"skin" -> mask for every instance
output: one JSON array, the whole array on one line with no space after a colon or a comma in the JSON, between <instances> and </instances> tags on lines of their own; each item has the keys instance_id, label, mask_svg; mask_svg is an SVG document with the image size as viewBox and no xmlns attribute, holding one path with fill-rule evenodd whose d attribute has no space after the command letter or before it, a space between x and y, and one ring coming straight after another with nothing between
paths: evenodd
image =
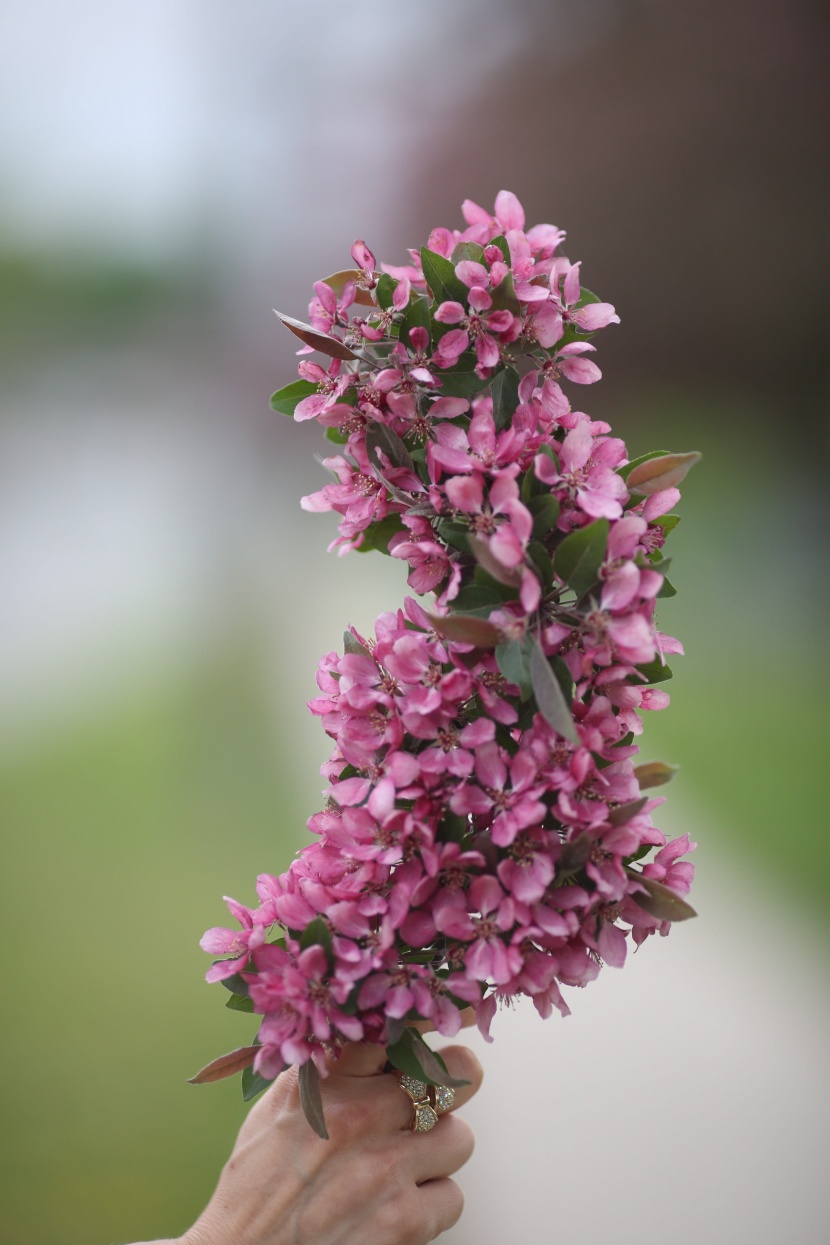
<instances>
[{"instance_id":1,"label":"skin","mask_svg":"<svg viewBox=\"0 0 830 1245\"><path fill-rule=\"evenodd\" d=\"M466 1046L448 1046L441 1051L451 1075L470 1081L470 1085L457 1090L454 1110L441 1116L433 1129L420 1135L409 1131L413 1108L394 1073L384 1073L385 1051L363 1043L349 1046L321 1086L329 1141L318 1138L307 1124L300 1105L296 1068L287 1070L250 1110L208 1207L191 1229L171 1245L425 1245L457 1223L463 1208L463 1194L452 1177L473 1153L474 1139L470 1126L453 1112L472 1098L482 1082L482 1066Z\"/></svg>"}]
</instances>

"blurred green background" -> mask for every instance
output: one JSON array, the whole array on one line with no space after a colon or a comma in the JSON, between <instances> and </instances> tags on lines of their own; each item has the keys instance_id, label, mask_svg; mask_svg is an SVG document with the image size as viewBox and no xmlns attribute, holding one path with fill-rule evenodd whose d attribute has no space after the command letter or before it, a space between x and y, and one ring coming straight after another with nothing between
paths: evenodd
<instances>
[{"instance_id":1,"label":"blurred green background","mask_svg":"<svg viewBox=\"0 0 830 1245\"><path fill-rule=\"evenodd\" d=\"M224 1011L221 988L204 986L200 933L225 919L221 894L251 901L256 873L284 868L318 802L326 739L304 711L319 655L404 597L403 569L389 560L325 555L334 523L299 511L299 495L321 486L319 433L268 413L267 394L294 374L290 344L276 337L270 305L302 316L312 280L342 266L357 234L393 263L435 223L457 224L465 195L489 203L503 183L525 200L530 216L568 227L588 285L616 303L624 321L599 348L607 380L579 397L638 453L654 448L702 450L670 542L679 596L661 606L661 628L684 639L669 712L649 717L642 753L683 766L668 799L700 841L699 866L758 896L759 915L792 929L826 984L826 784L825 365L816 354L828 312L817 291L827 195L816 178L828 126L812 95L826 21L815 6L760 4L747 41L742 4L596 5L461 3L450 15L431 0L414 14L367 3L364 26L326 1L326 28L309 48L303 6L253 4L240 16L217 4L73 5L14 3L2 62L14 132L0 153L13 190L0 223L0 321L6 358L0 448L0 565L6 601L0 614L0 809L3 849L3 934L8 968L2 1039L3 1245L91 1245L180 1233L205 1204L244 1110L236 1081L197 1090L184 1080L214 1055L250 1039L251 1019ZM425 88L417 107L387 77L403 46ZM498 84L512 104L479 109ZM719 38L691 37L700 12ZM440 13L446 39L436 49L429 25ZM533 100L517 85L532 67ZM474 115L484 145L467 141Z\"/></svg>"}]
</instances>

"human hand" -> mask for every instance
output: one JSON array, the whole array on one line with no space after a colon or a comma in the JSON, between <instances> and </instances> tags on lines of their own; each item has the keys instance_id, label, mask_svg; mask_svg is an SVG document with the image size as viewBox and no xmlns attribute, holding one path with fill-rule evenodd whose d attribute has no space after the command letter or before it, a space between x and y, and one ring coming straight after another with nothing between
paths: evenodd
<instances>
[{"instance_id":1,"label":"human hand","mask_svg":"<svg viewBox=\"0 0 830 1245\"><path fill-rule=\"evenodd\" d=\"M441 1116L431 1132L416 1134L409 1130L413 1107L394 1073L384 1073L385 1051L368 1043L349 1045L321 1087L329 1140L322 1140L311 1129L301 1109L296 1068L287 1070L251 1109L209 1205L194 1226L181 1239L178 1245L424 1245L458 1222L463 1206L463 1194L451 1177L469 1159L475 1142L469 1124L451 1112ZM471 1083L457 1090L454 1109L465 1104L480 1087L483 1069L467 1047L451 1046L440 1051L451 1075Z\"/></svg>"}]
</instances>

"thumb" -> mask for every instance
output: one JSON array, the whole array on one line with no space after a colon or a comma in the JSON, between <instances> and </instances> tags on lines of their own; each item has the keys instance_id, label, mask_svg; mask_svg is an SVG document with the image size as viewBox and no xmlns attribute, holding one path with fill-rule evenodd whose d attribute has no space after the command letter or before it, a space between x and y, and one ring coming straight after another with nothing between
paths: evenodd
<instances>
[{"instance_id":1,"label":"thumb","mask_svg":"<svg viewBox=\"0 0 830 1245\"><path fill-rule=\"evenodd\" d=\"M338 1059L329 1061L330 1072L339 1075L357 1077L375 1076L382 1073L387 1062L385 1047L365 1042L348 1043L344 1046Z\"/></svg>"},{"instance_id":2,"label":"thumb","mask_svg":"<svg viewBox=\"0 0 830 1245\"><path fill-rule=\"evenodd\" d=\"M385 1047L369 1042L364 1041L356 1043L346 1043L337 1061L329 1059L329 1067L332 1073L347 1076L374 1076L382 1073L387 1063ZM419 1020L410 1022L411 1027L417 1028L422 1034L434 1031L434 1024L430 1021ZM461 1012L462 1027L466 1028L475 1023L475 1011L468 1007Z\"/></svg>"}]
</instances>

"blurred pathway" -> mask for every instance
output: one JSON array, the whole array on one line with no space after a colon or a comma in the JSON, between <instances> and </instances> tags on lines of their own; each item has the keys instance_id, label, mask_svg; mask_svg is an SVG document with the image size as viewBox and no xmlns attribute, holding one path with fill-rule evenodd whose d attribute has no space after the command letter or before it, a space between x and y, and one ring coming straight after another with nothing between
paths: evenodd
<instances>
[{"instance_id":1,"label":"blurred pathway","mask_svg":"<svg viewBox=\"0 0 830 1245\"><path fill-rule=\"evenodd\" d=\"M477 1133L477 1151L461 1178L467 1201L463 1221L443 1239L458 1245L613 1241L617 1245L723 1245L751 1241L756 1245L819 1245L827 1240L830 1206L826 1168L830 1090L825 1036L830 1018L826 967L810 949L808 932L792 924L792 911L776 908L775 895L752 892L708 854L708 873L720 872L720 882L703 876L693 896L702 919L676 928L667 941L651 941L619 972L608 968L588 990L567 992L573 1016L542 1022L531 1007L496 1017L492 1047L472 1032L468 1040L486 1065L485 1086L467 1113Z\"/></svg>"}]
</instances>

